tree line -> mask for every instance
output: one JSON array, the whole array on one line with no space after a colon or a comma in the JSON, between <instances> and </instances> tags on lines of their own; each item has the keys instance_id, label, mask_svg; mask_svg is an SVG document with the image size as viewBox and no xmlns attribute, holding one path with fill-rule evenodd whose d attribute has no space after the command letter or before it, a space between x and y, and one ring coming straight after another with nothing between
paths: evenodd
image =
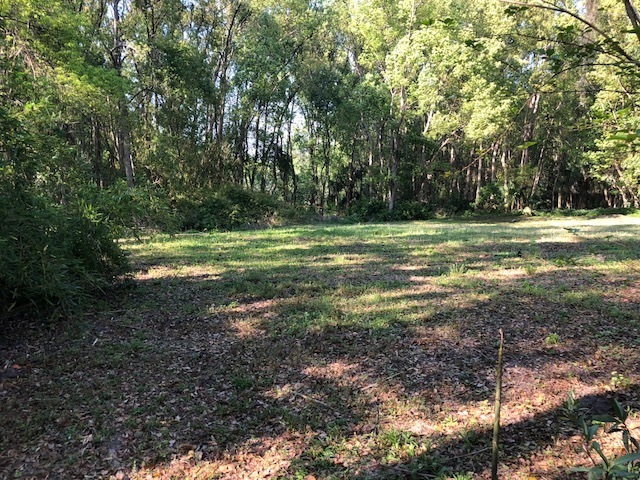
<instances>
[{"instance_id":1,"label":"tree line","mask_svg":"<svg viewBox=\"0 0 640 480\"><path fill-rule=\"evenodd\" d=\"M0 192L5 254L1 263L16 275L2 279L5 305L21 304L22 286L38 272L42 280L34 288L50 288L40 265L69 257L59 274L71 276L68 285L94 284L96 271L118 272L124 262L106 240L153 222L163 228L176 220L180 228L229 228L281 211L348 214L384 218L422 218L436 211L638 207L640 203L639 111L640 19L632 1L592 0L581 2L463 0L0 0ZM98 260L82 250L83 238L103 239ZM73 241L54 243L66 251L53 254L52 237L69 235Z\"/></svg>"},{"instance_id":2,"label":"tree line","mask_svg":"<svg viewBox=\"0 0 640 480\"><path fill-rule=\"evenodd\" d=\"M198 190L215 190L228 183L274 195L285 202L324 211L343 211L364 204L384 203L389 210L411 203L454 208L569 208L638 206L640 167L634 143L637 128L638 28L633 3L599 0L559 7L544 1L539 9L492 0L471 1L383 0L287 1L252 0L3 0L0 12L3 122L20 125L33 159L26 180L37 183L58 200L87 184L105 188L122 178L130 186L154 185L173 198ZM5 124L2 146L4 161L10 163L16 131Z\"/></svg>"}]
</instances>

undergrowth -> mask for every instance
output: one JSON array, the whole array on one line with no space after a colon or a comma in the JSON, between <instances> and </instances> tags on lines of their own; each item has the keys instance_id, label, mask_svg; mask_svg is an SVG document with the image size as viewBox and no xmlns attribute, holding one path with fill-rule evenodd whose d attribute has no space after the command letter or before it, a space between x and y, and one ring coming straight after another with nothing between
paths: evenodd
<instances>
[{"instance_id":1,"label":"undergrowth","mask_svg":"<svg viewBox=\"0 0 640 480\"><path fill-rule=\"evenodd\" d=\"M0 192L0 272L0 318L6 318L20 312L35 310L44 315L70 314L87 301L91 293L104 287L116 276L127 271L128 263L125 255L113 238L112 233L100 215L88 208L82 210L52 204L47 198L30 193L5 189Z\"/></svg>"}]
</instances>

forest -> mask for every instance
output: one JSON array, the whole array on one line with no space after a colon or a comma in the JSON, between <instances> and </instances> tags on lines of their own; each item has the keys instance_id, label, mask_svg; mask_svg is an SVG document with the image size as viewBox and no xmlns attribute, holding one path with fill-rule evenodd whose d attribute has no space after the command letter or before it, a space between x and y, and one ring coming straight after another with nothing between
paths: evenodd
<instances>
[{"instance_id":1,"label":"forest","mask_svg":"<svg viewBox=\"0 0 640 480\"><path fill-rule=\"evenodd\" d=\"M638 67L640 52L637 11L630 1L591 0L573 4L541 2L535 8L519 2L481 1L318 1L38 0L4 0L0 11L2 78L2 179L5 186L20 183L60 204L84 200L102 190L117 195L120 183L175 202L204 195L228 185L269 194L283 202L321 212L344 212L385 204L387 209L443 208L458 211L473 208L524 209L638 207L640 166L636 151Z\"/></svg>"},{"instance_id":2,"label":"forest","mask_svg":"<svg viewBox=\"0 0 640 480\"><path fill-rule=\"evenodd\" d=\"M0 0L0 478L171 479L331 479L546 480L640 478L640 289L640 15L632 0Z\"/></svg>"},{"instance_id":3,"label":"forest","mask_svg":"<svg viewBox=\"0 0 640 480\"><path fill-rule=\"evenodd\" d=\"M227 229L339 215L359 220L410 220L468 211L505 211L639 207L640 171L637 88L640 78L640 19L632 1L594 0L571 3L455 0L440 2L413 0L330 1L2 0L0 7L0 152L1 240L4 246L3 312L40 297L56 305L69 285L81 290L123 270L126 262L111 239L152 229L163 231ZM36 276L43 261L53 273ZM56 287L50 278L63 278Z\"/></svg>"}]
</instances>

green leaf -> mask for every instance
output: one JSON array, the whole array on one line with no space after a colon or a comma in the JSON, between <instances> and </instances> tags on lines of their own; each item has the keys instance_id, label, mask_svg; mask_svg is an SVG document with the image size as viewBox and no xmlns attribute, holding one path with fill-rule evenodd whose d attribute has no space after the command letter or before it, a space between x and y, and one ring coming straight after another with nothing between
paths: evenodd
<instances>
[{"instance_id":1,"label":"green leaf","mask_svg":"<svg viewBox=\"0 0 640 480\"><path fill-rule=\"evenodd\" d=\"M529 7L527 6L518 6L514 5L507 7L504 11L504 13L509 16L513 16L529 9Z\"/></svg>"},{"instance_id":2,"label":"green leaf","mask_svg":"<svg viewBox=\"0 0 640 480\"><path fill-rule=\"evenodd\" d=\"M613 406L615 415L623 422L627 419L628 413L624 408L618 401L619 400L615 399L613 401Z\"/></svg>"},{"instance_id":3,"label":"green leaf","mask_svg":"<svg viewBox=\"0 0 640 480\"><path fill-rule=\"evenodd\" d=\"M619 420L618 419L610 415L597 415L592 417L592 420L597 422L608 423L615 423Z\"/></svg>"},{"instance_id":4,"label":"green leaf","mask_svg":"<svg viewBox=\"0 0 640 480\"><path fill-rule=\"evenodd\" d=\"M640 452L634 452L636 453L632 453L621 456L616 458L611 461L611 465L624 465L640 460Z\"/></svg>"},{"instance_id":5,"label":"green leaf","mask_svg":"<svg viewBox=\"0 0 640 480\"><path fill-rule=\"evenodd\" d=\"M443 24L448 27L451 27L456 25L459 23L454 18L448 17L443 18L438 20Z\"/></svg>"},{"instance_id":6,"label":"green leaf","mask_svg":"<svg viewBox=\"0 0 640 480\"><path fill-rule=\"evenodd\" d=\"M587 427L585 423L584 435L587 441L591 441L594 438L598 431L600 427L599 425L592 425Z\"/></svg>"},{"instance_id":7,"label":"green leaf","mask_svg":"<svg viewBox=\"0 0 640 480\"><path fill-rule=\"evenodd\" d=\"M631 451L630 444L629 439L630 441L630 435L628 430L624 430L622 434L623 439L623 443L625 448L627 452Z\"/></svg>"},{"instance_id":8,"label":"green leaf","mask_svg":"<svg viewBox=\"0 0 640 480\"><path fill-rule=\"evenodd\" d=\"M607 140L614 141L623 141L630 142L638 138L638 135L635 133L618 133L616 134L611 136L607 138Z\"/></svg>"},{"instance_id":9,"label":"green leaf","mask_svg":"<svg viewBox=\"0 0 640 480\"><path fill-rule=\"evenodd\" d=\"M517 148L523 150L524 150L528 148L537 144L537 141L528 141L523 144L518 146Z\"/></svg>"},{"instance_id":10,"label":"green leaf","mask_svg":"<svg viewBox=\"0 0 640 480\"><path fill-rule=\"evenodd\" d=\"M589 480L599 480L603 478L606 474L606 470L605 470L601 467L594 467L589 470L588 479Z\"/></svg>"},{"instance_id":11,"label":"green leaf","mask_svg":"<svg viewBox=\"0 0 640 480\"><path fill-rule=\"evenodd\" d=\"M592 448L596 451L603 461L605 466L609 466L609 461L607 457L604 454L599 443L600 442L594 441L592 444Z\"/></svg>"},{"instance_id":12,"label":"green leaf","mask_svg":"<svg viewBox=\"0 0 640 480\"><path fill-rule=\"evenodd\" d=\"M621 470L617 469L622 467L617 467L619 468L616 468L614 476L610 478L633 478L637 480L639 478L639 474L636 472L631 472L623 470Z\"/></svg>"}]
</instances>

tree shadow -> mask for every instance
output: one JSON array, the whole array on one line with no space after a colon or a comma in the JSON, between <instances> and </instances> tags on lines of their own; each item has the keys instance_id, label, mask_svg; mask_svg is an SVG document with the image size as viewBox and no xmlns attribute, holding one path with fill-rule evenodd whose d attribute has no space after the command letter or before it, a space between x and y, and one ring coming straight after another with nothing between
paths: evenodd
<instances>
[{"instance_id":1,"label":"tree shadow","mask_svg":"<svg viewBox=\"0 0 640 480\"><path fill-rule=\"evenodd\" d=\"M167 277L140 274L135 290L120 291L111 312L97 313L83 330L36 339L16 347L3 346L2 357L16 362L25 373L2 379L0 413L5 419L0 437L0 472L22 477L77 476L82 472L135 473L134 463L148 473L168 468L172 458L183 459L192 468L210 464L222 478L242 478L272 454L274 463L268 477L314 474L318 478L410 478L436 474L439 467L486 476L496 353L496 332L501 326L506 328L504 466L513 468L557 450L571 458L562 444L571 433L560 426L561 400L571 388L600 407L606 402L613 370L629 379L627 402L637 406L637 356L627 328L638 318L635 303L602 294L602 276L581 266L594 253L558 242L545 242L550 251L569 250L575 263L524 273L528 241L470 245L452 242L446 255L421 258L412 254L425 237L404 235L403 242L366 243L354 235L355 244L297 246L291 238L279 245L264 241L255 250L234 254L224 251L226 270ZM189 263L207 253L207 249L172 255L171 262ZM616 259L633 259L635 244L625 243ZM482 278L488 266L516 274ZM561 459L545 478L565 478ZM469 269L457 271L448 267L464 257ZM449 235L443 231L432 240L439 244ZM620 278L618 287L627 287L630 279ZM268 261L258 253L270 247Z\"/></svg>"}]
</instances>

